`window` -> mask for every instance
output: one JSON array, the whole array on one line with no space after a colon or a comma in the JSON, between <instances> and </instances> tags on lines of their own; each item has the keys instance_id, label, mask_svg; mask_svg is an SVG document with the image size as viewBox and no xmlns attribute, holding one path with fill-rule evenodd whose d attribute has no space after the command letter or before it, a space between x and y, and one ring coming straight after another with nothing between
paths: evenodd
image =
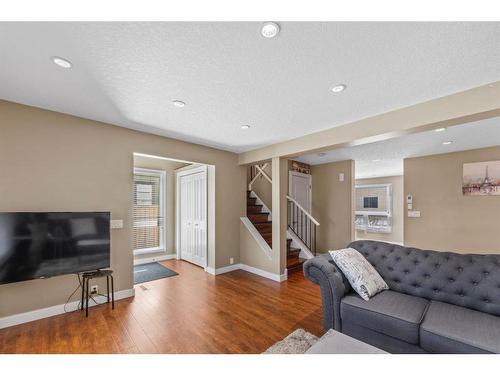
<instances>
[{"instance_id":1,"label":"window","mask_svg":"<svg viewBox=\"0 0 500 375\"><path fill-rule=\"evenodd\" d=\"M376 197L363 197L363 208L378 208L378 197L374 196Z\"/></svg>"},{"instance_id":2,"label":"window","mask_svg":"<svg viewBox=\"0 0 500 375\"><path fill-rule=\"evenodd\" d=\"M145 253L164 250L164 214L165 210L164 205L164 197L165 175L164 171L134 168L134 175L133 226L133 246L135 254Z\"/></svg>"}]
</instances>

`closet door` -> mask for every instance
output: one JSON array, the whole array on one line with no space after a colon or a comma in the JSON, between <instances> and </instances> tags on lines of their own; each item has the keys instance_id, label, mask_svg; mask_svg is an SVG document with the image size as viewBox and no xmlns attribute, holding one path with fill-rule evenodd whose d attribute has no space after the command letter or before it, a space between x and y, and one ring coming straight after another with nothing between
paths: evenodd
<instances>
[{"instance_id":1,"label":"closet door","mask_svg":"<svg viewBox=\"0 0 500 375\"><path fill-rule=\"evenodd\" d=\"M207 208L206 195L207 185L206 168L196 169L181 172L178 176L179 195L178 199L179 205L179 222L180 226L179 241L180 258L200 266L205 267L207 263Z\"/></svg>"}]
</instances>

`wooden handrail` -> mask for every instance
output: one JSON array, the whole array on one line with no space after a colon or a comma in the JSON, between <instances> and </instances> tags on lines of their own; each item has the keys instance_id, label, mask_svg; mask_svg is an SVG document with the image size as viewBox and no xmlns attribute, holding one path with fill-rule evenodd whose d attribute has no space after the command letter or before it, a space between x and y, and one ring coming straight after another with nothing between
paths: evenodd
<instances>
[{"instance_id":1,"label":"wooden handrail","mask_svg":"<svg viewBox=\"0 0 500 375\"><path fill-rule=\"evenodd\" d=\"M293 198L288 195L285 197L290 201L294 203L316 226L319 226L321 224L308 212Z\"/></svg>"}]
</instances>

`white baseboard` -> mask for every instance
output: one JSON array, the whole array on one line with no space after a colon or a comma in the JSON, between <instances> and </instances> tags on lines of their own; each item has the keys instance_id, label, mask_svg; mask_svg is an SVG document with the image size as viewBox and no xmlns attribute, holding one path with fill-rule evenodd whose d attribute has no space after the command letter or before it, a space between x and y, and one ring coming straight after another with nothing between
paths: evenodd
<instances>
[{"instance_id":1,"label":"white baseboard","mask_svg":"<svg viewBox=\"0 0 500 375\"><path fill-rule=\"evenodd\" d=\"M233 271L240 269L241 269L240 264L232 264L234 265L224 266L226 267L217 268L215 271L215 275L218 275Z\"/></svg>"},{"instance_id":2,"label":"white baseboard","mask_svg":"<svg viewBox=\"0 0 500 375\"><path fill-rule=\"evenodd\" d=\"M285 269L285 274L282 275L276 274L266 271L253 267L244 264L240 264L240 269L269 279L274 280L272 281L282 282L287 280L287 272Z\"/></svg>"},{"instance_id":3,"label":"white baseboard","mask_svg":"<svg viewBox=\"0 0 500 375\"><path fill-rule=\"evenodd\" d=\"M205 271L210 274L212 275L216 275L216 271L215 268L211 267L207 267L209 266L205 267Z\"/></svg>"},{"instance_id":4,"label":"white baseboard","mask_svg":"<svg viewBox=\"0 0 500 375\"><path fill-rule=\"evenodd\" d=\"M176 259L176 254L166 254L168 255L157 256L153 256L149 258L146 258L134 260L134 265L139 265L148 263L157 262L173 259Z\"/></svg>"},{"instance_id":5,"label":"white baseboard","mask_svg":"<svg viewBox=\"0 0 500 375\"><path fill-rule=\"evenodd\" d=\"M0 329L37 320L77 310L80 300L76 301L70 302L66 305L66 312L63 304L26 312L0 318ZM114 293L115 301L118 300L135 296L135 291L134 288L120 291ZM98 296L94 297L98 303L102 303L106 302L106 297L102 296ZM95 306L94 302L90 299L89 306Z\"/></svg>"},{"instance_id":6,"label":"white baseboard","mask_svg":"<svg viewBox=\"0 0 500 375\"><path fill-rule=\"evenodd\" d=\"M282 275L275 274L267 271L243 264L235 264L223 267L215 269L212 267L206 267L205 270L208 273L215 276L230 272L237 270L243 270L260 276L266 278L273 280L273 281L282 282L287 280L287 271L285 268L285 273Z\"/></svg>"}]
</instances>

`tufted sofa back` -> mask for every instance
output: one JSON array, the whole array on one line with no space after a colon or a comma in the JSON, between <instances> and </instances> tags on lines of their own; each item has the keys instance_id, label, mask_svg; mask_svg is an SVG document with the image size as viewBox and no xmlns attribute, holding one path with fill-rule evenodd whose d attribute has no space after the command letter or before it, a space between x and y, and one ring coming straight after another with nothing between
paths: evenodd
<instances>
[{"instance_id":1,"label":"tufted sofa back","mask_svg":"<svg viewBox=\"0 0 500 375\"><path fill-rule=\"evenodd\" d=\"M432 300L440 301L500 316L500 255L487 255L463 254L416 249L383 242L363 240L353 242L348 246L359 251L376 269L392 290Z\"/></svg>"}]
</instances>

